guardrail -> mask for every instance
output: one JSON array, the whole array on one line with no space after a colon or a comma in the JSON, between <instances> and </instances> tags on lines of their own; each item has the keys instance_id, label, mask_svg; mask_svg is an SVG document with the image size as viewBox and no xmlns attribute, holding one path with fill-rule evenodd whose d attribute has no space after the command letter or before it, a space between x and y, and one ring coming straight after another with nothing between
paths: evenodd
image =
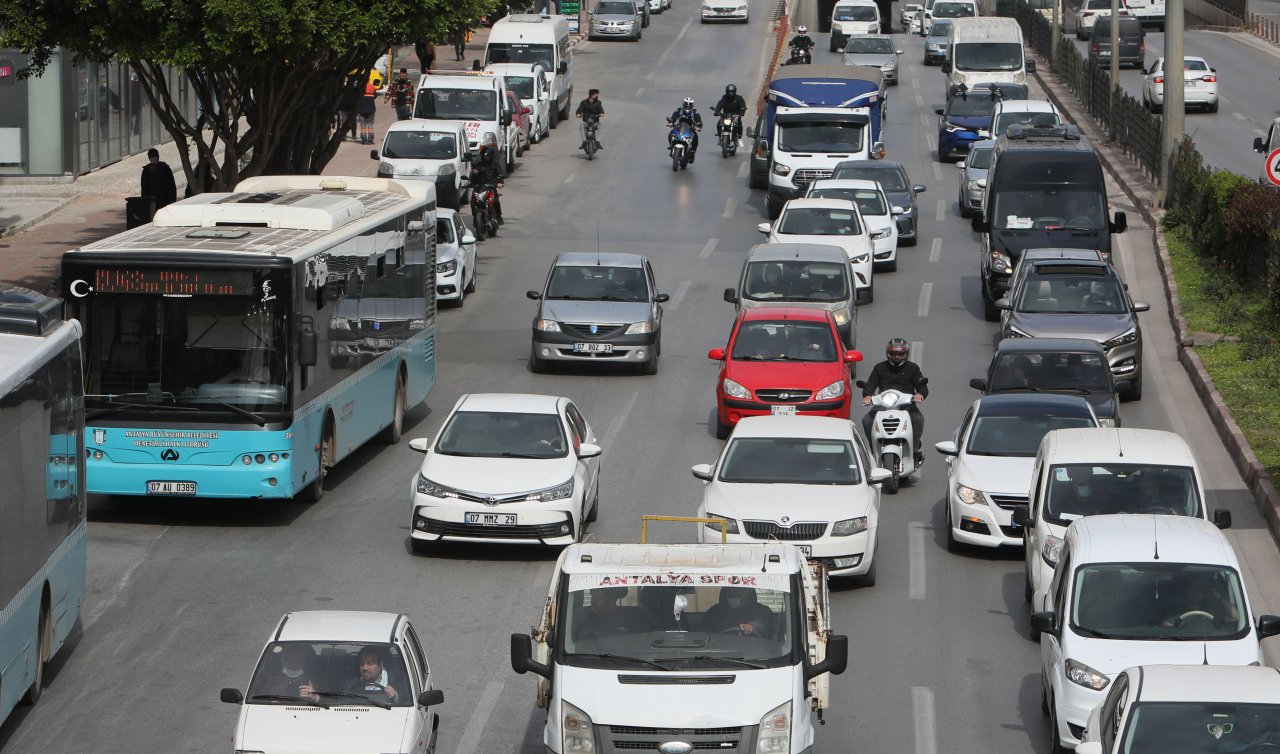
<instances>
[{"instance_id":1,"label":"guardrail","mask_svg":"<svg viewBox=\"0 0 1280 754\"><path fill-rule=\"evenodd\" d=\"M1280 46L1280 21L1250 13L1244 26L1247 30L1264 40Z\"/></svg>"}]
</instances>

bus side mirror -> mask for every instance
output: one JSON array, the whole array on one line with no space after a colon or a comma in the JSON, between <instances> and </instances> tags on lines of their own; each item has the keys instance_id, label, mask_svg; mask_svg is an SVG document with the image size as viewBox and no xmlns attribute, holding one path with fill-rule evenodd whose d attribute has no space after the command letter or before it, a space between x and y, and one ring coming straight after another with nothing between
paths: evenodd
<instances>
[{"instance_id":1,"label":"bus side mirror","mask_svg":"<svg viewBox=\"0 0 1280 754\"><path fill-rule=\"evenodd\" d=\"M530 672L551 679L551 670L549 666L533 661L532 646L532 639L529 634L513 633L510 637L511 666L514 671L519 674Z\"/></svg>"},{"instance_id":2,"label":"bus side mirror","mask_svg":"<svg viewBox=\"0 0 1280 754\"><path fill-rule=\"evenodd\" d=\"M806 663L805 674L806 681L826 673L837 675L841 674L847 669L848 653L848 637L843 635L828 635L824 659L811 665Z\"/></svg>"},{"instance_id":3,"label":"bus side mirror","mask_svg":"<svg viewBox=\"0 0 1280 754\"><path fill-rule=\"evenodd\" d=\"M308 316L301 317L298 341L298 360L300 365L306 367L316 366L318 362L318 338L312 318Z\"/></svg>"}]
</instances>

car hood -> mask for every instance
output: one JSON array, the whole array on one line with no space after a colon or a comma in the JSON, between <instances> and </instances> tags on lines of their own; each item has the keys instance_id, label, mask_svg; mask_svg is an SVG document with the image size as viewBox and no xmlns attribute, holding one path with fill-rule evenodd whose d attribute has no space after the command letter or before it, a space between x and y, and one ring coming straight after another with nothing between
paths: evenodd
<instances>
[{"instance_id":1,"label":"car hood","mask_svg":"<svg viewBox=\"0 0 1280 754\"><path fill-rule=\"evenodd\" d=\"M726 376L750 390L784 388L817 391L840 379L842 374L848 375L842 362L760 362L727 360Z\"/></svg>"},{"instance_id":2,"label":"car hood","mask_svg":"<svg viewBox=\"0 0 1280 754\"><path fill-rule=\"evenodd\" d=\"M969 116L945 115L946 122L972 130L985 129L990 128L991 122L990 116Z\"/></svg>"},{"instance_id":3,"label":"car hood","mask_svg":"<svg viewBox=\"0 0 1280 754\"><path fill-rule=\"evenodd\" d=\"M865 233L854 236L770 234L769 241L775 243L822 244L838 246L843 249L848 257L872 252L872 248L869 236Z\"/></svg>"},{"instance_id":4,"label":"car hood","mask_svg":"<svg viewBox=\"0 0 1280 754\"><path fill-rule=\"evenodd\" d=\"M542 304L542 314L544 318L562 322L579 323L624 324L646 321L650 319L650 304L643 302L616 302L549 300L543 299Z\"/></svg>"},{"instance_id":5,"label":"car hood","mask_svg":"<svg viewBox=\"0 0 1280 754\"><path fill-rule=\"evenodd\" d=\"M335 707L327 710L319 707L296 707L272 705L244 705L236 750L264 751L282 754L346 754L357 751L370 752L402 751L406 727L414 712L413 707L394 707L388 710L375 707Z\"/></svg>"},{"instance_id":6,"label":"car hood","mask_svg":"<svg viewBox=\"0 0 1280 754\"><path fill-rule=\"evenodd\" d=\"M847 64L876 67L882 67L886 64L896 60L896 56L892 54L882 53L846 53L844 57Z\"/></svg>"},{"instance_id":7,"label":"car hood","mask_svg":"<svg viewBox=\"0 0 1280 754\"><path fill-rule=\"evenodd\" d=\"M443 166L455 164L455 159L444 159L390 158L383 155L380 160L386 163L392 168L392 172L397 176L437 176Z\"/></svg>"},{"instance_id":8,"label":"car hood","mask_svg":"<svg viewBox=\"0 0 1280 754\"><path fill-rule=\"evenodd\" d=\"M596 14L592 17L595 22L626 22L633 21L636 19L635 15L623 14Z\"/></svg>"},{"instance_id":9,"label":"car hood","mask_svg":"<svg viewBox=\"0 0 1280 754\"><path fill-rule=\"evenodd\" d=\"M780 484L747 484L714 482L707 485L704 498L706 511L739 519L764 520L778 522L785 516L790 522L830 522L867 515L871 506L871 492L863 485Z\"/></svg>"},{"instance_id":10,"label":"car hood","mask_svg":"<svg viewBox=\"0 0 1280 754\"><path fill-rule=\"evenodd\" d=\"M1132 314L1079 314L1025 313L1013 312L1009 323L1032 337L1075 338L1097 341L1101 342L1121 334L1136 325Z\"/></svg>"},{"instance_id":11,"label":"car hood","mask_svg":"<svg viewBox=\"0 0 1280 754\"><path fill-rule=\"evenodd\" d=\"M1251 631L1247 638L1230 641L1152 641L1108 640L1076 635L1072 637L1073 648L1070 656L1113 678L1130 666L1156 664L1189 665L1209 664L1214 665L1243 666L1261 660L1256 635Z\"/></svg>"},{"instance_id":12,"label":"car hood","mask_svg":"<svg viewBox=\"0 0 1280 754\"><path fill-rule=\"evenodd\" d=\"M1001 494L1025 496L1029 494L1032 472L1035 459L1030 457L985 456L964 454L957 459L956 478L959 483L991 494Z\"/></svg>"},{"instance_id":13,"label":"car hood","mask_svg":"<svg viewBox=\"0 0 1280 754\"><path fill-rule=\"evenodd\" d=\"M538 490L562 484L573 477L575 461L571 456L548 459L528 459L450 456L442 455L433 450L425 458L421 467L422 475L439 484L468 492L496 495L503 495Z\"/></svg>"}]
</instances>

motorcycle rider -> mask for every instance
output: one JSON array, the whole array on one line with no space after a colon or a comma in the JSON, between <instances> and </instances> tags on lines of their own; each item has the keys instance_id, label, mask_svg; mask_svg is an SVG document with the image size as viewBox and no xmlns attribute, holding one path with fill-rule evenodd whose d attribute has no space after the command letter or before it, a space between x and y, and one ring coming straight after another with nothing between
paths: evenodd
<instances>
[{"instance_id":1,"label":"motorcycle rider","mask_svg":"<svg viewBox=\"0 0 1280 754\"><path fill-rule=\"evenodd\" d=\"M745 117L746 111L746 103L744 98L737 93L736 85L731 84L726 86L725 93L716 104L712 114L719 116L732 116ZM740 130L741 126L739 122L734 134L735 139L741 137ZM717 120L717 136L719 136L722 130L721 124Z\"/></svg>"},{"instance_id":2,"label":"motorcycle rider","mask_svg":"<svg viewBox=\"0 0 1280 754\"><path fill-rule=\"evenodd\" d=\"M789 47L796 52L806 52L810 54L815 45L814 41L808 35L806 25L801 25L797 27L797 34L789 41Z\"/></svg>"},{"instance_id":3,"label":"motorcycle rider","mask_svg":"<svg viewBox=\"0 0 1280 754\"><path fill-rule=\"evenodd\" d=\"M599 89L591 88L588 93L588 97L580 102L574 114L583 121L580 130L582 139L580 149L586 150L586 125L593 120L597 125L595 145L596 149L602 149L602 144L598 141L600 122L605 114L604 108L599 96Z\"/></svg>"},{"instance_id":4,"label":"motorcycle rider","mask_svg":"<svg viewBox=\"0 0 1280 754\"><path fill-rule=\"evenodd\" d=\"M494 209L498 225L504 224L498 189L503 185L503 178L501 169L496 159L496 147L488 143L480 147L480 156L478 161L473 163L470 179L473 191L485 188L492 188L494 197Z\"/></svg>"},{"instance_id":5,"label":"motorcycle rider","mask_svg":"<svg viewBox=\"0 0 1280 754\"><path fill-rule=\"evenodd\" d=\"M703 125L700 113L695 109L693 97L685 97L680 107L672 113L667 120L669 126L676 128L682 124L687 124L693 129L693 133L688 155L688 162L693 164L699 141L698 133ZM675 135L668 134L669 146L674 143Z\"/></svg>"},{"instance_id":6,"label":"motorcycle rider","mask_svg":"<svg viewBox=\"0 0 1280 754\"><path fill-rule=\"evenodd\" d=\"M909 347L906 339L892 338L886 346L886 360L875 365L863 391L863 406L870 405L873 395L881 391L891 389L913 394L914 400L908 409L912 421L914 454L916 466L920 465L923 460L922 440L924 421L917 405L927 398L928 390L920 367L907 359ZM873 437L873 421L877 409L872 409L862 419L864 431L869 440Z\"/></svg>"}]
</instances>

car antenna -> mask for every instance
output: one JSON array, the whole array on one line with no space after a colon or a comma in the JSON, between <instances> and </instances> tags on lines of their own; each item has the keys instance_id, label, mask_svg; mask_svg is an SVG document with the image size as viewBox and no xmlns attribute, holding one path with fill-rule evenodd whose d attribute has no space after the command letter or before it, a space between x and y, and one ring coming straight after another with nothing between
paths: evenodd
<instances>
[{"instance_id":1,"label":"car antenna","mask_svg":"<svg viewBox=\"0 0 1280 754\"><path fill-rule=\"evenodd\" d=\"M1158 517L1154 516L1152 517L1153 531L1153 547L1154 551L1153 556L1153 560L1160 560L1160 557L1158 547Z\"/></svg>"},{"instance_id":2,"label":"car antenna","mask_svg":"<svg viewBox=\"0 0 1280 754\"><path fill-rule=\"evenodd\" d=\"M600 230L599 221L597 218L596 222L597 228L597 266L602 266L600 255Z\"/></svg>"},{"instance_id":3,"label":"car antenna","mask_svg":"<svg viewBox=\"0 0 1280 754\"><path fill-rule=\"evenodd\" d=\"M1122 436L1118 434L1115 436L1117 447L1119 457L1124 457L1124 453L1122 441Z\"/></svg>"}]
</instances>

